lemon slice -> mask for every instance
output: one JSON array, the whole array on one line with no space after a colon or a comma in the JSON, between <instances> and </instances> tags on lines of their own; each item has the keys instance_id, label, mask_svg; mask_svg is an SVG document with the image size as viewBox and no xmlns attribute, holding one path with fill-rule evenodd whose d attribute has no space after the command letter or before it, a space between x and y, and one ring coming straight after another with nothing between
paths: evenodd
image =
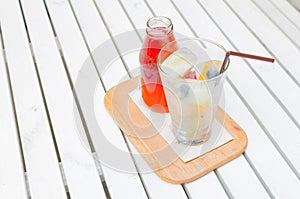
<instances>
[{"instance_id":1,"label":"lemon slice","mask_svg":"<svg viewBox=\"0 0 300 199\"><path fill-rule=\"evenodd\" d=\"M205 62L201 72L197 79L199 80L203 80L208 79L207 74L208 70L212 69L215 70L222 64L222 61L218 60L209 60Z\"/></svg>"}]
</instances>

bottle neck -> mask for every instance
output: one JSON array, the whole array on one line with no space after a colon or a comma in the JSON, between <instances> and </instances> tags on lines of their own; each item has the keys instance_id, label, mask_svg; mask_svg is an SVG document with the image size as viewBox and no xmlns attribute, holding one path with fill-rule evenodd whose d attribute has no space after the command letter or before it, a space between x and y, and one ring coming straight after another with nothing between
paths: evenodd
<instances>
[{"instance_id":1,"label":"bottle neck","mask_svg":"<svg viewBox=\"0 0 300 199\"><path fill-rule=\"evenodd\" d=\"M147 27L146 31L149 36L157 37L162 36L168 35L169 34L173 32L173 25L170 19L166 17L159 16L157 17L153 17L149 19L147 23Z\"/></svg>"}]
</instances>

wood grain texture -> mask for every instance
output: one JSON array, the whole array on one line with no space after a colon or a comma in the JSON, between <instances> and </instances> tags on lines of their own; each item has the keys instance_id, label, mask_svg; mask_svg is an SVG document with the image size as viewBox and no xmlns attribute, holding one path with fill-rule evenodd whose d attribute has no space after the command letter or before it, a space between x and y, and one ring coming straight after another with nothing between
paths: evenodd
<instances>
[{"instance_id":1,"label":"wood grain texture","mask_svg":"<svg viewBox=\"0 0 300 199\"><path fill-rule=\"evenodd\" d=\"M247 145L247 137L245 133L235 122L235 121L220 108L218 108L216 116L217 119L234 138L233 140L201 156L186 163L182 161L163 138L156 130L147 118L139 109L127 94L137 88L139 79L139 76L130 80L124 82L110 89L106 94L104 99L104 103L108 111L131 142L143 156L147 162L160 178L172 183L185 183L190 182L202 176L242 154ZM224 119L224 122L219 120ZM144 125L148 123L150 125Z\"/></svg>"}]
</instances>

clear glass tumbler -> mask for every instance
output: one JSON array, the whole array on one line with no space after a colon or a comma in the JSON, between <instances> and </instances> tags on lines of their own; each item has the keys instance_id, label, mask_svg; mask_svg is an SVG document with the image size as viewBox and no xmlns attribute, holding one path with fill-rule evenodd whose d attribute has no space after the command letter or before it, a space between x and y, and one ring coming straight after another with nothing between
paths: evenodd
<instances>
[{"instance_id":1,"label":"clear glass tumbler","mask_svg":"<svg viewBox=\"0 0 300 199\"><path fill-rule=\"evenodd\" d=\"M162 48L157 57L157 62L172 121L172 126L176 139L180 142L186 144L198 144L207 141L211 133L211 128L214 117L223 89L223 83L226 76L227 70L229 63L226 63L226 68L223 73L219 73L226 51L224 47L210 40L197 38L190 38L168 43ZM170 53L168 49L175 49L172 47L176 45L177 51Z\"/></svg>"}]
</instances>

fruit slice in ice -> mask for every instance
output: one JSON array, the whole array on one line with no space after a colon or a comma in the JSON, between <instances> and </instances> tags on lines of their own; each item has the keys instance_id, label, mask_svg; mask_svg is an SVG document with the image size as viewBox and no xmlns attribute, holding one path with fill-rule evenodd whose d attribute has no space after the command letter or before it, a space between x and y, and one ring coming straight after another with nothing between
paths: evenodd
<instances>
[{"instance_id":1,"label":"fruit slice in ice","mask_svg":"<svg viewBox=\"0 0 300 199\"><path fill-rule=\"evenodd\" d=\"M220 65L221 67L222 62L218 60L210 60L205 62L201 72L197 79L199 80L203 80L210 79L218 75L219 73L218 69L219 67Z\"/></svg>"},{"instance_id":2,"label":"fruit slice in ice","mask_svg":"<svg viewBox=\"0 0 300 199\"><path fill-rule=\"evenodd\" d=\"M182 78L187 79L195 79L196 80L197 79L196 72L194 71L188 71L187 73L182 76Z\"/></svg>"},{"instance_id":3,"label":"fruit slice in ice","mask_svg":"<svg viewBox=\"0 0 300 199\"><path fill-rule=\"evenodd\" d=\"M197 57L193 52L186 48L181 48L170 55L162 64L162 66L163 70L173 76L178 77L182 77L190 72L193 68L197 60ZM190 74L187 76L190 77Z\"/></svg>"}]
</instances>

